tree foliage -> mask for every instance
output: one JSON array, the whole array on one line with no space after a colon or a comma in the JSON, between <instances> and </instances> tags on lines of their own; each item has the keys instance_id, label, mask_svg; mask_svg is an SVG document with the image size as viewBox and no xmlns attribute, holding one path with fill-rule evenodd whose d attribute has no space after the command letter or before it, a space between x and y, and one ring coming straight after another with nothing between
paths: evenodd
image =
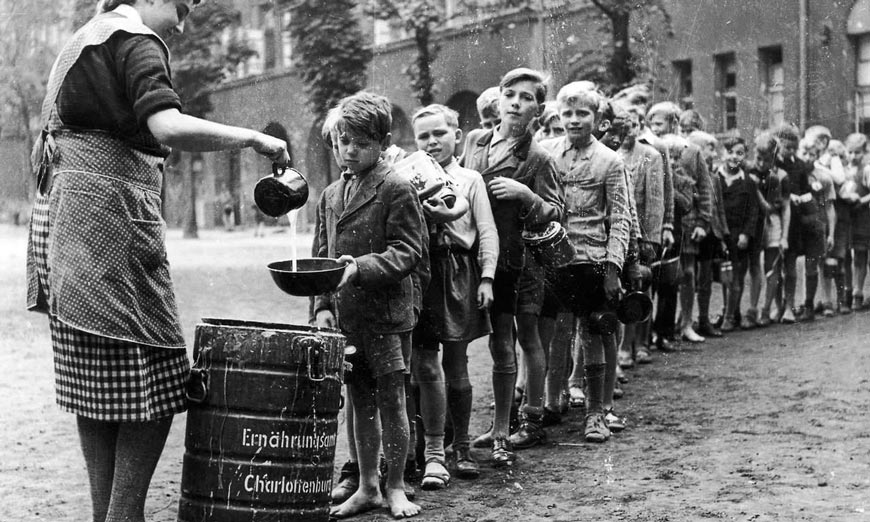
<instances>
[{"instance_id":1,"label":"tree foliage","mask_svg":"<svg viewBox=\"0 0 870 522\"><path fill-rule=\"evenodd\" d=\"M0 8L4 15L0 19L0 104L0 136L22 138L26 153L32 148L34 137L39 131L42 102L45 96L47 81L51 67L66 37L64 33L64 3L53 0L1 0ZM22 176L22 183L31 183L30 176ZM33 190L26 190L26 194L32 194Z\"/></svg>"},{"instance_id":2,"label":"tree foliage","mask_svg":"<svg viewBox=\"0 0 870 522\"><path fill-rule=\"evenodd\" d=\"M612 88L617 89L627 86L636 81L639 77L650 71L644 69L643 63L632 50L632 43L643 39L651 19L660 19L668 31L670 31L671 19L661 0L649 0L642 2L635 0L591 0L596 7L606 18L610 26L610 49L605 60L607 64L605 77L601 79ZM632 32L631 27L632 17L641 26L640 31Z\"/></svg>"},{"instance_id":3,"label":"tree foliage","mask_svg":"<svg viewBox=\"0 0 870 522\"><path fill-rule=\"evenodd\" d=\"M370 10L372 15L380 19L397 22L414 38L417 54L415 61L405 67L403 72L410 78L410 84L417 98L422 106L430 105L434 100L435 82L431 69L431 65L437 57L440 48L438 44L432 40L434 32L444 23L445 19L441 6L442 2L434 0L373 0Z\"/></svg>"},{"instance_id":4,"label":"tree foliage","mask_svg":"<svg viewBox=\"0 0 870 522\"><path fill-rule=\"evenodd\" d=\"M241 20L241 14L226 1L203 2L186 20L184 33L170 38L167 43L172 54L172 62L173 86L181 98L185 113L200 117L212 111L210 91L219 84L243 62L256 53L243 41L230 37L226 45L222 45L223 31L238 26Z\"/></svg>"},{"instance_id":5,"label":"tree foliage","mask_svg":"<svg viewBox=\"0 0 870 522\"><path fill-rule=\"evenodd\" d=\"M360 90L365 86L367 68L373 56L359 27L355 1L351 0L331 0L327 2L319 0L295 0L291 2L284 0L283 4L291 7L291 20L289 26L294 46L294 65L305 85L312 110L319 119L342 98Z\"/></svg>"}]
</instances>

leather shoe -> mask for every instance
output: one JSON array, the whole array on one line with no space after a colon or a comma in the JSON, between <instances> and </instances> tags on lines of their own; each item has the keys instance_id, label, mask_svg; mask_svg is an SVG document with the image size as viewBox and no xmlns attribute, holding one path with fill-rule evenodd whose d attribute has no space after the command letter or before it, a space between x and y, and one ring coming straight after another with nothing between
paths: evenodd
<instances>
[{"instance_id":1,"label":"leather shoe","mask_svg":"<svg viewBox=\"0 0 870 522\"><path fill-rule=\"evenodd\" d=\"M684 328L681 333L681 336L683 340L693 343L701 343L705 341L705 338L701 336L692 329L690 328Z\"/></svg>"},{"instance_id":2,"label":"leather shoe","mask_svg":"<svg viewBox=\"0 0 870 522\"><path fill-rule=\"evenodd\" d=\"M660 335L655 338L655 344L658 349L663 352L672 352L676 351L674 346L672 342L663 336Z\"/></svg>"},{"instance_id":3,"label":"leather shoe","mask_svg":"<svg viewBox=\"0 0 870 522\"><path fill-rule=\"evenodd\" d=\"M697 332L699 334L702 336L718 338L723 336L722 332L707 320L699 321Z\"/></svg>"}]
</instances>

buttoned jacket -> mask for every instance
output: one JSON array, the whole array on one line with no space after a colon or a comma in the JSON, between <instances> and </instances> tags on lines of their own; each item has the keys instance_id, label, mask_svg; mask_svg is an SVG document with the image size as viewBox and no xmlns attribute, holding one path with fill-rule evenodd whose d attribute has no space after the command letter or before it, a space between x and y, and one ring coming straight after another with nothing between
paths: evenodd
<instances>
[{"instance_id":1,"label":"buttoned jacket","mask_svg":"<svg viewBox=\"0 0 870 522\"><path fill-rule=\"evenodd\" d=\"M413 308L414 288L411 275L422 258L423 242L426 232L422 207L412 185L380 161L371 171L359 180L359 185L346 207L343 200L347 181L341 179L327 186L318 203L313 251L320 257L336 258L343 255L352 255L356 260L359 273L356 281L331 294L316 296L314 306L315 313L326 308L335 314L341 330L347 332L397 333L410 331L417 322Z\"/></svg>"},{"instance_id":2,"label":"buttoned jacket","mask_svg":"<svg viewBox=\"0 0 870 522\"><path fill-rule=\"evenodd\" d=\"M618 154L593 138L592 144L580 152L579 161L572 168L570 164L571 144L565 136L549 141L545 146L556 161L566 199L564 224L570 241L575 249L574 264L611 262L621 269L625 260L629 242L631 223L629 192L624 164Z\"/></svg>"},{"instance_id":3,"label":"buttoned jacket","mask_svg":"<svg viewBox=\"0 0 870 522\"><path fill-rule=\"evenodd\" d=\"M524 264L525 246L522 239L522 229L542 229L551 221L562 221L564 198L562 189L556 178L556 168L551 158L532 137L528 132L514 145L511 153L494 165L489 164L489 148L495 131L478 129L469 133L466 150L461 161L463 167L478 171L487 185L487 191L498 232L500 249L498 263L499 268L521 269ZM532 205L528 206L517 200L499 200L494 197L488 183L496 177L511 178L528 186L534 194Z\"/></svg>"}]
</instances>

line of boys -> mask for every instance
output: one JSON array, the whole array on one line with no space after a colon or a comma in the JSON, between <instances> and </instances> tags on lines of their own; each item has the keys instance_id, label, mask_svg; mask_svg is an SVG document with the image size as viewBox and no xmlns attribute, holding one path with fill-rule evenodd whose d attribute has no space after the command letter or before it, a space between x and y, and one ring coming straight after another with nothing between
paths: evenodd
<instances>
[{"instance_id":1,"label":"line of boys","mask_svg":"<svg viewBox=\"0 0 870 522\"><path fill-rule=\"evenodd\" d=\"M349 440L352 465L345 464L334 497L333 517L344 518L387 504L396 518L419 514L403 476L410 451L406 380L411 370L420 389L425 448L424 490L447 487L452 474L471 479L479 475L468 432L472 400L466 352L469 341L490 333L494 403L493 427L473 444L489 448L494 466L512 465L517 450L545 441L544 424L559 422L568 404L586 406L584 439L602 443L625 423L611 411L618 371L617 348L623 339L621 357L648 361L649 330L642 324L608 335L596 330L593 314L611 305L625 288L643 288L642 264L663 266L676 255L681 261L681 277L667 282L660 276L656 343L664 350L673 331L678 291L682 308L681 335L689 341L703 340L691 324L696 263L699 267L699 330L705 334L716 328L709 320L708 278L718 241L726 241L738 275L749 264L750 245L761 244L784 259L765 260L767 274L794 265L787 249L790 207L803 205L819 190L789 195L790 178L802 182L802 174L772 170L772 153L796 173L799 165L786 152L786 131L756 139L757 168L748 176L743 173L744 142L728 142L726 161L716 172L701 149L675 136L678 117L656 106L649 112L650 127L643 129L644 112L628 98L609 103L586 81L563 86L554 104L566 134L537 144L530 125L542 112L547 89L543 74L527 69L515 69L501 80L494 103L482 96L478 104L483 129L469 132L461 162L453 156L461 139L456 112L438 104L420 109L412 119L417 146L434 157L452 180L458 201L451 209L435 198L422 202L382 156L390 143L390 104L385 98L363 92L343 100L324 123L324 137L332 146L343 177L325 190L318 205L314 254L348 263L337 292L313 300L316 325L341 328L356 351L348 356ZM562 223L575 253L569 265L548 273L534 263L523 241L522 232L541 230L554 221ZM516 341L523 352L523 402L518 430L510 430L517 378ZM731 218L743 203L752 215L765 215L762 228L744 227L734 239L727 231L745 223ZM725 330L738 310L742 276L726 301ZM452 431L450 471L444 444L444 425L449 416ZM379 483L378 455L382 437L386 465L384 485ZM807 169L805 186L813 190L820 181ZM789 303L790 271L785 269L785 302ZM779 294L769 289L765 310ZM812 199L828 217L826 202ZM764 198L756 197L755 183L761 185Z\"/></svg>"}]
</instances>

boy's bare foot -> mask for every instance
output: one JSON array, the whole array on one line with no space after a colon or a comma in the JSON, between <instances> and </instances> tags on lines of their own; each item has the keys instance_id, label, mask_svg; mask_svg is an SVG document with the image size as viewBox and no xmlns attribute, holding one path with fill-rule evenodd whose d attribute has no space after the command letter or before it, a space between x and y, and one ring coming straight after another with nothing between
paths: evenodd
<instances>
[{"instance_id":1,"label":"boy's bare foot","mask_svg":"<svg viewBox=\"0 0 870 522\"><path fill-rule=\"evenodd\" d=\"M420 506L408 500L403 489L396 489L388 488L385 493L386 497L386 501L394 518L398 519L412 517L418 515L421 509Z\"/></svg>"},{"instance_id":2,"label":"boy's bare foot","mask_svg":"<svg viewBox=\"0 0 870 522\"><path fill-rule=\"evenodd\" d=\"M369 493L358 490L343 503L330 509L330 517L341 519L351 517L378 508L383 507L384 499L380 492L376 489L373 493Z\"/></svg>"}]
</instances>

